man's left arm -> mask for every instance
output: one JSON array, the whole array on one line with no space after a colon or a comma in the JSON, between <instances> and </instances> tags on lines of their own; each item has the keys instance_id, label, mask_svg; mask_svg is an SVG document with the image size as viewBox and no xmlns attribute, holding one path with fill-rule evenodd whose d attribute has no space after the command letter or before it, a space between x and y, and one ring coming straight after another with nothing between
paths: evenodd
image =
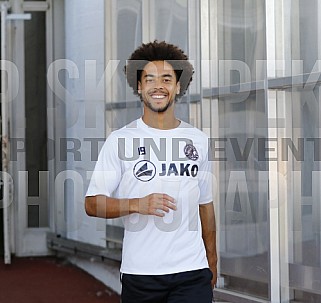
<instances>
[{"instance_id":1,"label":"man's left arm","mask_svg":"<svg viewBox=\"0 0 321 303\"><path fill-rule=\"evenodd\" d=\"M202 228L202 235L206 251L207 258L208 260L209 266L213 274L213 278L211 282L212 284L212 289L215 286L217 278L217 262L216 239L216 226L214 210L213 202L205 204L200 204L199 206L200 212L200 216Z\"/></svg>"}]
</instances>

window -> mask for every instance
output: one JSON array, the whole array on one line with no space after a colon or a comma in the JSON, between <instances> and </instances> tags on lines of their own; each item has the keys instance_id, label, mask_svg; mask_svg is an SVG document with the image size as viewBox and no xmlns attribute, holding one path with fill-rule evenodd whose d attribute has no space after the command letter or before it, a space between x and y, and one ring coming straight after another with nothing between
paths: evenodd
<instances>
[{"instance_id":1,"label":"window","mask_svg":"<svg viewBox=\"0 0 321 303\"><path fill-rule=\"evenodd\" d=\"M269 270L269 241L268 208L268 186L267 182L268 160L263 152L267 137L267 111L265 107L265 96L264 91L258 91L245 96L239 95L235 97L219 97L219 141L217 141L214 155L219 163L220 182L219 186L220 196L219 202L220 216L219 236L220 240L219 250L220 260L220 273L224 278L224 286L228 289L236 290L240 292L268 298ZM222 152L215 152L220 148Z\"/></svg>"},{"instance_id":2,"label":"window","mask_svg":"<svg viewBox=\"0 0 321 303\"><path fill-rule=\"evenodd\" d=\"M280 218L280 236L286 241L282 243L281 263L288 265L281 273L284 280L287 276L289 285L281 295L305 302L318 302L321 298L320 285L321 270L320 223L321 219L320 204L320 145L319 120L320 106L320 85L313 87L294 87L277 92L279 107L279 120L284 122L284 135L282 139L282 155L279 161L279 170L286 174L282 181L284 188L280 187L281 195L284 195L285 199L282 204L282 210Z\"/></svg>"},{"instance_id":3,"label":"window","mask_svg":"<svg viewBox=\"0 0 321 303\"><path fill-rule=\"evenodd\" d=\"M221 280L219 285L229 291L236 291L248 295L269 299L270 293L270 265L269 252L270 246L268 200L268 157L264 154L263 149L268 139L268 111L266 107L266 92L259 82L265 78L266 43L265 38L265 1L219 1L209 1L208 31L209 37L208 45L212 46L208 55L211 63L211 67L207 76L210 80L204 88L203 95L209 95L213 106L217 108L211 118L212 134L216 134L213 144L213 157L217 162L219 168L216 172L219 188L219 194L217 204L217 214L219 218L219 260ZM207 92L207 85L211 85L211 91ZM237 302L237 297L232 300Z\"/></svg>"},{"instance_id":4,"label":"window","mask_svg":"<svg viewBox=\"0 0 321 303\"><path fill-rule=\"evenodd\" d=\"M129 55L142 41L165 40L178 45L186 51L193 62L196 71L190 91L177 106L178 116L207 132L212 139L213 157L218 188L215 205L218 225L219 271L220 275L219 286L225 291L217 294L228 301L243 302L238 294L276 302L320 302L321 252L320 223L321 219L320 194L320 129L321 35L321 0L306 1L224 0L195 1L191 0L169 0L161 1L123 0L110 2L115 4L117 47L112 49L113 59L126 60ZM127 86L125 95L125 79L119 70L117 74L117 93L107 105L107 116L114 121L113 127L118 128L141 114L139 102ZM270 179L275 172L277 180Z\"/></svg>"}]
</instances>

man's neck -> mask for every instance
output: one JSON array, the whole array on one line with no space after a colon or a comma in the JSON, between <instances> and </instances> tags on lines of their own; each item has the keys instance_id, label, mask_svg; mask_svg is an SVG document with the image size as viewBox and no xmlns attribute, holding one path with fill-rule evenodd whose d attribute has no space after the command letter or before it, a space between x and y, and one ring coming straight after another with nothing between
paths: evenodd
<instances>
[{"instance_id":1,"label":"man's neck","mask_svg":"<svg viewBox=\"0 0 321 303\"><path fill-rule=\"evenodd\" d=\"M174 114L173 115L169 115L164 113L158 113L148 114L144 113L142 117L142 119L146 125L150 126L150 127L159 129L163 130L167 130L176 128L180 125L180 121L176 118Z\"/></svg>"}]
</instances>

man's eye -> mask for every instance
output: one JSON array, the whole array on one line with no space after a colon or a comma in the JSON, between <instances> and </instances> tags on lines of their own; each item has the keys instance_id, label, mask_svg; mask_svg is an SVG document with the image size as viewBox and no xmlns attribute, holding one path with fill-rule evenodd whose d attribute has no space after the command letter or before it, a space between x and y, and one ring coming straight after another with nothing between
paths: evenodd
<instances>
[{"instance_id":1,"label":"man's eye","mask_svg":"<svg viewBox=\"0 0 321 303\"><path fill-rule=\"evenodd\" d=\"M162 81L165 83L170 83L171 81L171 79L166 79L166 78Z\"/></svg>"},{"instance_id":2,"label":"man's eye","mask_svg":"<svg viewBox=\"0 0 321 303\"><path fill-rule=\"evenodd\" d=\"M146 79L147 84L148 83L150 83L154 82L154 79Z\"/></svg>"}]
</instances>

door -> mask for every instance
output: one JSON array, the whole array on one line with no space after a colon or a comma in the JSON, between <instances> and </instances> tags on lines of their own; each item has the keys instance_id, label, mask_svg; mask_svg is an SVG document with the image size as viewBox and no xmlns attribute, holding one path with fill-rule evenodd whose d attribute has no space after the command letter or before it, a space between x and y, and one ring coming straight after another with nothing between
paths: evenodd
<instances>
[{"instance_id":1,"label":"door","mask_svg":"<svg viewBox=\"0 0 321 303\"><path fill-rule=\"evenodd\" d=\"M49 172L50 168L48 148L48 134L53 125L48 126L47 109L51 98L47 88L47 67L50 59L52 45L51 40L51 9L52 5L51 1L23 1L22 10L20 5L13 5L21 0L12 1L11 12L12 16L16 18L8 22L9 32L8 40L10 44L10 59L19 71L19 90L16 97L9 102L10 112L10 172L14 185L14 198L11 207L13 211L9 215L14 235L9 236L11 250L18 256L32 256L45 255L49 253L46 244L46 232L51 231L52 225L51 216L52 212L49 194ZM20 20L27 15L29 20ZM4 243L6 244L6 235Z\"/></svg>"}]
</instances>

